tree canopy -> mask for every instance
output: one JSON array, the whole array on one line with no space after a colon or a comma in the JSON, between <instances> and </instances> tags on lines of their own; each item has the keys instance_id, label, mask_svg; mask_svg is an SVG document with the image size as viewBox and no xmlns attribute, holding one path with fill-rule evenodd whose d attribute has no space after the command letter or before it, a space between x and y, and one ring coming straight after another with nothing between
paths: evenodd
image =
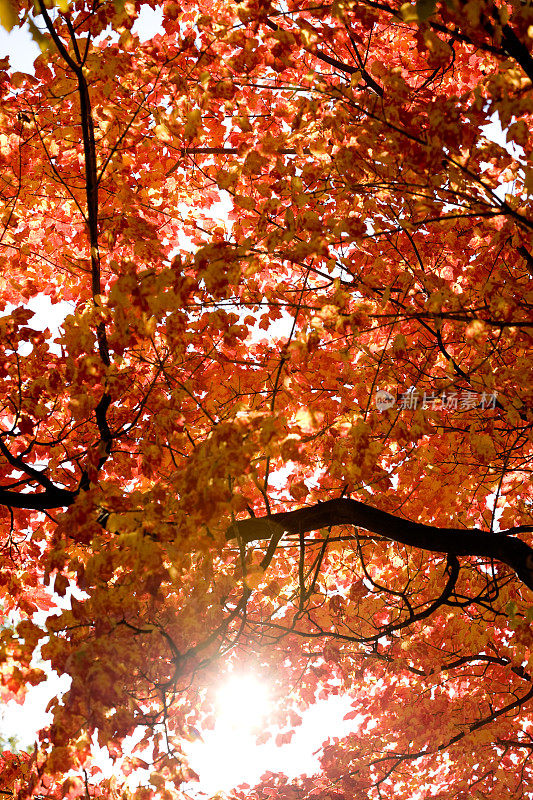
<instances>
[{"instance_id":1,"label":"tree canopy","mask_svg":"<svg viewBox=\"0 0 533 800\"><path fill-rule=\"evenodd\" d=\"M7 28L29 21L42 50L33 75L10 72L7 58L0 65L0 300L2 409L0 422L1 614L17 614L17 624L0 630L2 696L22 698L28 686L46 678L36 654L72 681L31 754L0 754L2 797L180 798L192 775L182 751L191 727L210 725L213 686L229 670L248 669L270 682L276 698L270 721L288 740L304 709L339 691L351 696L354 734L324 744L319 774L294 780L269 772L258 787L234 790L239 799L522 798L533 797L533 523L531 477L533 423L531 342L533 334L532 5L518 0L378 1L164 0L163 33L143 43L132 30L142 4L133 0L0 0L0 19ZM35 330L27 303L38 295L70 304L59 330ZM115 758L120 778L101 780L93 754L95 741ZM140 741L132 755L123 756L123 741L136 730ZM145 778L128 783L141 767ZM504 129L505 146L492 131Z\"/></svg>"}]
</instances>

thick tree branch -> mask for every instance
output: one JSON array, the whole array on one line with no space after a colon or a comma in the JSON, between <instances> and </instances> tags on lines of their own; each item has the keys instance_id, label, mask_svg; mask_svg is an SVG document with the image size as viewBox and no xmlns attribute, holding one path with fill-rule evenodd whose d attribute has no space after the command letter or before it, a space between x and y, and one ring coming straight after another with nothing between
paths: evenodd
<instances>
[{"instance_id":1,"label":"thick tree branch","mask_svg":"<svg viewBox=\"0 0 533 800\"><path fill-rule=\"evenodd\" d=\"M85 54L82 56L79 50L74 28L69 18L66 19L71 41L77 60L72 59L57 33L52 20L41 1L39 2L48 30L67 65L76 77L78 84L78 93L80 104L80 122L82 133L84 156L86 198L87 209L86 217L90 250L92 295L95 306L100 307L101 276L98 234L98 224L99 208L98 193L99 185L94 124L88 85L84 70L90 39L86 43ZM95 410L97 425L105 453L99 461L98 470L102 467L111 452L112 438L107 418L107 412L112 403L112 398L105 390ZM96 334L99 354L104 366L111 366L105 323L101 321L96 324ZM88 475L84 473L82 480L82 488L87 489L89 485Z\"/></svg>"},{"instance_id":2,"label":"thick tree branch","mask_svg":"<svg viewBox=\"0 0 533 800\"><path fill-rule=\"evenodd\" d=\"M353 525L383 536L390 540L429 551L457 556L476 556L501 562L511 567L523 583L533 590L533 549L520 539L512 538L515 532L533 532L533 526L526 526L497 533L489 533L480 529L442 528L410 521L352 499L340 498L288 512L277 513L266 517L246 519L233 523L226 532L226 539L238 538L245 543L279 536L281 531L298 535L322 528L338 525Z\"/></svg>"},{"instance_id":3,"label":"thick tree branch","mask_svg":"<svg viewBox=\"0 0 533 800\"><path fill-rule=\"evenodd\" d=\"M502 46L506 53L518 63L533 83L533 59L526 45L522 43L513 30L507 23L502 28Z\"/></svg>"},{"instance_id":4,"label":"thick tree branch","mask_svg":"<svg viewBox=\"0 0 533 800\"><path fill-rule=\"evenodd\" d=\"M0 451L12 467L23 472L32 479L36 480L44 488L50 491L54 491L56 488L52 481L47 477L44 471L36 469L30 465L26 464L20 456L13 456L0 437Z\"/></svg>"},{"instance_id":5,"label":"thick tree branch","mask_svg":"<svg viewBox=\"0 0 533 800\"><path fill-rule=\"evenodd\" d=\"M43 510L66 507L70 506L75 500L77 493L72 491L58 487L54 487L43 492L33 494L0 489L0 505L6 506L10 508L15 508L33 510Z\"/></svg>"}]
</instances>

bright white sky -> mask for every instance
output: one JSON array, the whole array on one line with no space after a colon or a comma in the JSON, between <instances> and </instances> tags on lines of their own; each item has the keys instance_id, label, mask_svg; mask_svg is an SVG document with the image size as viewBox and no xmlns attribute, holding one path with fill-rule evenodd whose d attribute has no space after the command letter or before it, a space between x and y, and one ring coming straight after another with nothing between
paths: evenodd
<instances>
[{"instance_id":1,"label":"bright white sky","mask_svg":"<svg viewBox=\"0 0 533 800\"><path fill-rule=\"evenodd\" d=\"M239 782L256 783L265 771L282 772L291 778L305 773L311 775L319 770L318 751L328 736L341 738L357 728L357 721L344 721L343 717L350 709L350 699L346 696L335 696L326 701L321 701L304 713L302 726L297 727L290 743L277 748L273 740L257 747L251 732L261 726L261 717L267 713L272 702L268 694L268 686L262 685L252 674L231 678L218 694L218 713L214 730L202 733L203 741L192 742L188 748L191 760L191 765L200 775L201 783L196 789L213 793L219 790L229 790Z\"/></svg>"}]
</instances>

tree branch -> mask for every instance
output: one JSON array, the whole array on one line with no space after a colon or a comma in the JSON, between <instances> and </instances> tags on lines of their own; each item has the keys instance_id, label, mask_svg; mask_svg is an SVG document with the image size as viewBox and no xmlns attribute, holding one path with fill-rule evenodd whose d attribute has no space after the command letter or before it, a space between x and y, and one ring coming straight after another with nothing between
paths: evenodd
<instances>
[{"instance_id":1,"label":"tree branch","mask_svg":"<svg viewBox=\"0 0 533 800\"><path fill-rule=\"evenodd\" d=\"M357 67L352 66L317 49L318 48L305 47L304 49L313 56L343 72L351 75L356 74L360 74L364 79L368 88L372 89L378 96L383 97L384 93L383 88L375 81L362 64ZM283 29L267 17L264 21L266 25L274 31L283 30Z\"/></svg>"},{"instance_id":2,"label":"tree branch","mask_svg":"<svg viewBox=\"0 0 533 800\"><path fill-rule=\"evenodd\" d=\"M10 508L15 508L33 510L42 510L66 507L70 506L74 501L78 493L55 486L43 492L37 493L28 493L11 491L0 488L0 505L6 506Z\"/></svg>"},{"instance_id":3,"label":"tree branch","mask_svg":"<svg viewBox=\"0 0 533 800\"><path fill-rule=\"evenodd\" d=\"M382 536L390 540L429 551L457 556L476 556L499 561L511 567L523 583L533 590L533 549L521 540L511 537L516 532L533 532L533 526L522 526L497 533L486 532L480 529L442 528L410 521L352 499L341 498L287 512L278 513L265 517L247 519L235 522L226 531L226 539L238 538L245 543L276 537L281 533L299 534L337 525L354 525Z\"/></svg>"}]
</instances>

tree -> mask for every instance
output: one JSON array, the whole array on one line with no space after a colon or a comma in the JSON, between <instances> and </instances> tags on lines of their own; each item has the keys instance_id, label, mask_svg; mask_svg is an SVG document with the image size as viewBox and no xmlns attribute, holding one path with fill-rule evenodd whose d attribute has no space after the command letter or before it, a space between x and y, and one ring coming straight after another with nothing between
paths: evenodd
<instances>
[{"instance_id":1,"label":"tree","mask_svg":"<svg viewBox=\"0 0 533 800\"><path fill-rule=\"evenodd\" d=\"M18 696L45 676L30 662L36 650L73 681L33 754L3 761L2 793L17 796L177 797L189 777L180 743L211 709L209 689L230 661L269 676L281 699L273 717L289 737L300 710L332 692L350 692L356 734L324 746L321 774L293 782L268 774L260 787L237 791L241 798L530 797L533 791L531 592L533 588L531 463L532 205L531 145L533 12L530 5L479 0L396 4L366 0L328 4L255 2L163 3L165 34L143 44L131 30L141 3L3 3L2 20L7 27L40 16L42 53L32 75L2 73L2 429L0 436L4 608L20 614L18 628L1 632L3 691ZM139 727L144 732L136 754L152 756L151 783L136 789L99 780L91 756L94 734L127 775L142 764L135 755L121 762L123 739ZM27 301L40 293L72 305L57 334L34 330ZM55 596L79 590L41 626L31 619L36 609L53 605ZM497 117L506 133L507 147L494 142L485 127ZM230 210L225 218L214 204L224 198Z\"/></svg>"}]
</instances>

